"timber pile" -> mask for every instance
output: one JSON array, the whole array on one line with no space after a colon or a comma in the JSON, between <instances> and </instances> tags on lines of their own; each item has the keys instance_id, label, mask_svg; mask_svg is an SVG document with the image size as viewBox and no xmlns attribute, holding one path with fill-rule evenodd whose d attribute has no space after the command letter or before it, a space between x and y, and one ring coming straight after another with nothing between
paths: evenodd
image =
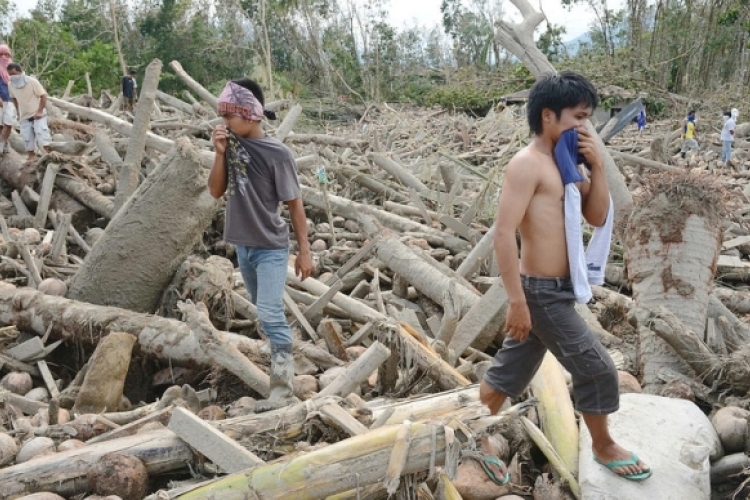
<instances>
[{"instance_id":1,"label":"timber pile","mask_svg":"<svg viewBox=\"0 0 750 500\"><path fill-rule=\"evenodd\" d=\"M68 498L115 495L121 498L345 498L561 498L578 497L578 429L562 371L554 359L547 359L526 396L495 417L479 403L476 387L501 341L506 297L492 258L492 224L505 163L529 139L523 108L497 108L481 119L410 107L370 106L351 124L328 124L323 132L297 121L303 109L293 105L268 132L283 140L297 155L316 267L315 276L301 283L289 269L285 302L295 332L296 396L303 402L262 415L251 412L256 398L267 397L270 353L236 267L233 247L222 242L223 207L206 196L205 177L211 162L210 131L217 122L214 97L174 63L170 65L192 90L183 99L157 91L161 62L149 65L135 116L122 112L110 97L84 108L67 99L49 99L55 151L27 165L16 151L1 159L0 294L0 419L0 500L46 491ZM652 221L656 204L672 216L673 234L692 231L717 244L697 268L679 269L680 254L670 254L686 237L651 238L646 222L623 228L604 287L596 287L596 300L580 311L620 366L622 392L647 392L691 400L713 417L727 456L713 464L714 491L742 491L748 446L750 328L743 321L750 312L750 292L742 288L750 275L750 182L747 144L739 142L736 167L715 163L716 146L684 162L674 148L674 122L656 123L641 137L627 129L610 142L609 149L633 194L644 197L632 216ZM510 464L510 484L494 485L479 463L487 453ZM644 255L660 257L658 280L644 270ZM651 174L694 170L661 184ZM729 207L725 213L697 208L712 203ZM279 111L290 103L271 103Z\"/></svg>"}]
</instances>

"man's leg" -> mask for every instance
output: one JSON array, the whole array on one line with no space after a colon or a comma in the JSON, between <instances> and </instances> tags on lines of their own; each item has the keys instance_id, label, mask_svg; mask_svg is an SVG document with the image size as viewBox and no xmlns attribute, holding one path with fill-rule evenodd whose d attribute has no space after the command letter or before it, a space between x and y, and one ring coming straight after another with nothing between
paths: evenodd
<instances>
[{"instance_id":1,"label":"man's leg","mask_svg":"<svg viewBox=\"0 0 750 500\"><path fill-rule=\"evenodd\" d=\"M241 245L236 245L236 253L241 274L247 291L250 297L251 303L256 304L257 298L257 276L255 268L250 259L251 257L251 251L248 247Z\"/></svg>"},{"instance_id":2,"label":"man's leg","mask_svg":"<svg viewBox=\"0 0 750 500\"><path fill-rule=\"evenodd\" d=\"M254 248L252 260L255 266L257 277L257 305L258 316L271 345L271 371L270 376L271 392L269 398L257 402L254 408L255 413L276 409L298 401L293 394L294 363L291 331L285 315L283 300L288 264L288 249L262 249Z\"/></svg>"},{"instance_id":3,"label":"man's leg","mask_svg":"<svg viewBox=\"0 0 750 500\"><path fill-rule=\"evenodd\" d=\"M45 152L50 153L51 134L48 125L47 115L43 117L34 121L34 132L37 145L42 148Z\"/></svg>"},{"instance_id":4,"label":"man's leg","mask_svg":"<svg viewBox=\"0 0 750 500\"><path fill-rule=\"evenodd\" d=\"M27 119L23 119L20 124L21 135L24 142L27 153L27 158L29 161L34 159L35 155L35 144L34 127L32 122Z\"/></svg>"},{"instance_id":5,"label":"man's leg","mask_svg":"<svg viewBox=\"0 0 750 500\"><path fill-rule=\"evenodd\" d=\"M607 420L607 415L601 415L582 413L583 418L592 437L592 448L594 456L604 463L609 463L613 461L628 460L632 458L632 452L617 444L611 436L609 432ZM613 468L612 471L620 475L639 474L650 470L648 466L639 459L636 465L631 465Z\"/></svg>"}]
</instances>

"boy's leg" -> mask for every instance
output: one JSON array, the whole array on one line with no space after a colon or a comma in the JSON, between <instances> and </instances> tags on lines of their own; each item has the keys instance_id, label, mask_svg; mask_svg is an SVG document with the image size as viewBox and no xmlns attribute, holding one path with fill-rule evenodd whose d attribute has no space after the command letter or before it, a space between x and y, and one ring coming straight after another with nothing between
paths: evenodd
<instances>
[{"instance_id":1,"label":"boy's leg","mask_svg":"<svg viewBox=\"0 0 750 500\"><path fill-rule=\"evenodd\" d=\"M49 152L50 150L49 146L51 142L51 135L49 130L47 116L43 116L43 117L34 121L34 132L37 145L43 149L44 151Z\"/></svg>"},{"instance_id":2,"label":"boy's leg","mask_svg":"<svg viewBox=\"0 0 750 500\"><path fill-rule=\"evenodd\" d=\"M269 411L296 402L293 392L294 363L291 332L285 314L283 300L288 264L288 249L262 249L252 249L257 278L257 305L258 316L271 345L271 367L270 380L271 390L269 398L257 402L254 408L255 412Z\"/></svg>"},{"instance_id":3,"label":"boy's leg","mask_svg":"<svg viewBox=\"0 0 750 500\"><path fill-rule=\"evenodd\" d=\"M251 249L242 245L236 245L236 252L240 271L247 291L253 304L256 304L257 300L257 276L255 267L251 260Z\"/></svg>"},{"instance_id":4,"label":"boy's leg","mask_svg":"<svg viewBox=\"0 0 750 500\"><path fill-rule=\"evenodd\" d=\"M27 159L32 160L36 154L34 152L35 148L35 140L33 123L27 119L21 120L20 128L23 141L24 139L25 148L27 152Z\"/></svg>"}]
</instances>

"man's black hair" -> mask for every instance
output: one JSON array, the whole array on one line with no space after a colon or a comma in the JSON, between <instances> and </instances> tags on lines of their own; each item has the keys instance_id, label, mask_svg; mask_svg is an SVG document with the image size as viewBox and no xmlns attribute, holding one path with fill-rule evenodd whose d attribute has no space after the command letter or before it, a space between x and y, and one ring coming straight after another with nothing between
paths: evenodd
<instances>
[{"instance_id":1,"label":"man's black hair","mask_svg":"<svg viewBox=\"0 0 750 500\"><path fill-rule=\"evenodd\" d=\"M23 71L23 70L20 64L14 62L7 64L7 70L10 70Z\"/></svg>"},{"instance_id":2,"label":"man's black hair","mask_svg":"<svg viewBox=\"0 0 750 500\"><path fill-rule=\"evenodd\" d=\"M137 74L137 71L133 69L131 69L128 73L129 75L133 75Z\"/></svg>"},{"instance_id":3,"label":"man's black hair","mask_svg":"<svg viewBox=\"0 0 750 500\"><path fill-rule=\"evenodd\" d=\"M243 78L232 80L232 82L251 91L258 101L265 107L265 102L262 88L256 81L246 77ZM273 111L265 110L264 108L264 115L270 120L276 120L276 115Z\"/></svg>"},{"instance_id":4,"label":"man's black hair","mask_svg":"<svg viewBox=\"0 0 750 500\"><path fill-rule=\"evenodd\" d=\"M695 114L695 110L691 110L688 112L688 116L694 115Z\"/></svg>"},{"instance_id":5,"label":"man's black hair","mask_svg":"<svg viewBox=\"0 0 750 500\"><path fill-rule=\"evenodd\" d=\"M542 111L546 108L554 112L559 120L563 109L570 108L583 104L595 110L599 101L597 91L591 82L583 76L571 71L562 71L556 74L545 75L535 82L530 91L527 106L527 118L530 130L533 134L538 135L542 133Z\"/></svg>"},{"instance_id":6,"label":"man's black hair","mask_svg":"<svg viewBox=\"0 0 750 500\"><path fill-rule=\"evenodd\" d=\"M724 111L723 114L723 116L731 117L731 111Z\"/></svg>"}]
</instances>

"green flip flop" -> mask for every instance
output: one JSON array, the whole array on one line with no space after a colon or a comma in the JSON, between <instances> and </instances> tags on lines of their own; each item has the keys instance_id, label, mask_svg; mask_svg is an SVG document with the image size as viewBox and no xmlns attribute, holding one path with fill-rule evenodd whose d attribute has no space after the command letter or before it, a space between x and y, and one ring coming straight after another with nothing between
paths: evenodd
<instances>
[{"instance_id":1,"label":"green flip flop","mask_svg":"<svg viewBox=\"0 0 750 500\"><path fill-rule=\"evenodd\" d=\"M606 467L611 471L619 476L632 481L639 482L643 481L652 475L652 471L650 470L635 474L619 474L613 471L614 468L637 465L639 458L634 452L631 452L631 458L626 460L615 460L608 463L601 461L598 457L594 456L596 462Z\"/></svg>"},{"instance_id":2,"label":"green flip flop","mask_svg":"<svg viewBox=\"0 0 750 500\"><path fill-rule=\"evenodd\" d=\"M490 455L486 455L477 460L480 464L486 473L489 478L496 484L501 486L506 485L510 480L510 473L506 472L505 476L501 479L497 477L493 470L490 468L488 464L494 465L501 468L505 466L505 465L501 460L496 457Z\"/></svg>"}]
</instances>

